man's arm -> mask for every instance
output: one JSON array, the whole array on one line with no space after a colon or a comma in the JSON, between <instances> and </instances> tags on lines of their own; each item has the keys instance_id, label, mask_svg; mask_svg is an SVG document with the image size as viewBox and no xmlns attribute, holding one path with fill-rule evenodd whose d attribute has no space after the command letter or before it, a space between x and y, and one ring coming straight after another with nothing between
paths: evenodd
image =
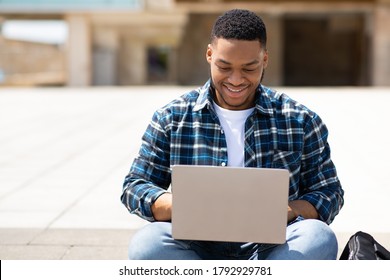
<instances>
[{"instance_id":1,"label":"man's arm","mask_svg":"<svg viewBox=\"0 0 390 280\"><path fill-rule=\"evenodd\" d=\"M316 209L312 204L307 201L303 200L295 200L293 201L289 201L288 210L288 222L292 221L300 215L306 219L318 219L319 217L318 213Z\"/></svg>"},{"instance_id":2,"label":"man's arm","mask_svg":"<svg viewBox=\"0 0 390 280\"><path fill-rule=\"evenodd\" d=\"M158 197L156 201L154 203L151 208L154 218L157 221L169 221L171 220L172 208L172 194L167 192Z\"/></svg>"},{"instance_id":3,"label":"man's arm","mask_svg":"<svg viewBox=\"0 0 390 280\"><path fill-rule=\"evenodd\" d=\"M302 156L304 159L301 166L301 173L300 184L303 188L301 190L302 195L297 199L305 201L314 207L317 211L318 219L330 224L338 213L343 205L343 195L344 193L337 175L336 169L331 159L330 147L327 141L328 132L326 127L318 115L315 115L305 127L305 134L303 154ZM302 209L294 203L290 205L293 210L302 211L310 209L310 205ZM301 215L305 217L304 211ZM308 215L312 212L309 210Z\"/></svg>"},{"instance_id":4,"label":"man's arm","mask_svg":"<svg viewBox=\"0 0 390 280\"><path fill-rule=\"evenodd\" d=\"M123 190L121 198L122 202L130 212L139 216L149 221L155 221L152 206L159 197L166 193L170 184L169 143L169 139L165 133L164 124L160 123L160 117L159 112L155 112L151 122L144 134L142 138L142 144L138 156L133 163L129 173L126 177L123 186Z\"/></svg>"}]
</instances>

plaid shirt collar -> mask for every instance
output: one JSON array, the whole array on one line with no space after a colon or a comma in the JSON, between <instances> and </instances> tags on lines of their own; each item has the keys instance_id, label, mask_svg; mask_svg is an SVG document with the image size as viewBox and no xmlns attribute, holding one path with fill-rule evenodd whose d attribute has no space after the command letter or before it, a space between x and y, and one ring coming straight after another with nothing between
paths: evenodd
<instances>
[{"instance_id":1,"label":"plaid shirt collar","mask_svg":"<svg viewBox=\"0 0 390 280\"><path fill-rule=\"evenodd\" d=\"M273 115L273 111L269 95L268 94L269 89L265 87L260 84L257 89L257 99L256 103L255 108L258 112L265 115L271 116ZM199 111L206 107L207 105L212 106L212 92L211 94L212 89L211 80L208 80L204 85L197 90L199 92L199 96L194 107L194 111Z\"/></svg>"}]
</instances>

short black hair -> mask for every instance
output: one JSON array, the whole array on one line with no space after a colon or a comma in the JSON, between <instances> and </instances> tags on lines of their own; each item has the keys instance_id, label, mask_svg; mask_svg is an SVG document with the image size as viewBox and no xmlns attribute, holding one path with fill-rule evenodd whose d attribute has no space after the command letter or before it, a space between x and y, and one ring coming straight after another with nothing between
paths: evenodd
<instances>
[{"instance_id":1,"label":"short black hair","mask_svg":"<svg viewBox=\"0 0 390 280\"><path fill-rule=\"evenodd\" d=\"M260 41L263 48L266 48L266 44L267 38L265 25L262 19L257 15L253 12L246 10L238 9L234 9L224 13L224 14L218 17L213 26L211 34L211 39L212 43L216 38L232 39L252 41L256 40Z\"/></svg>"}]
</instances>

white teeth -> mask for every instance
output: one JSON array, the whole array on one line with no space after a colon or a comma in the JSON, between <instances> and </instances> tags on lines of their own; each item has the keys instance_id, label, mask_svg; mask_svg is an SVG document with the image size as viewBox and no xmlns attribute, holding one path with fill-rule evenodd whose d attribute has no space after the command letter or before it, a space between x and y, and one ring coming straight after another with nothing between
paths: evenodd
<instances>
[{"instance_id":1,"label":"white teeth","mask_svg":"<svg viewBox=\"0 0 390 280\"><path fill-rule=\"evenodd\" d=\"M227 88L228 90L234 92L238 93L239 92L240 92L245 89L245 88L234 90L236 89L232 89L228 87Z\"/></svg>"}]
</instances>

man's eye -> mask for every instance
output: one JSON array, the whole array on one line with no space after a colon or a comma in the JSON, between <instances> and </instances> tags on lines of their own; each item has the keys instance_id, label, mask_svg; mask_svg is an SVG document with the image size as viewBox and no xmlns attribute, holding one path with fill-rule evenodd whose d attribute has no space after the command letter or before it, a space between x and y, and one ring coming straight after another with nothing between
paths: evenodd
<instances>
[{"instance_id":1,"label":"man's eye","mask_svg":"<svg viewBox=\"0 0 390 280\"><path fill-rule=\"evenodd\" d=\"M256 69L244 69L245 72L252 72L256 71Z\"/></svg>"},{"instance_id":2,"label":"man's eye","mask_svg":"<svg viewBox=\"0 0 390 280\"><path fill-rule=\"evenodd\" d=\"M217 66L219 70L224 71L229 71L230 69L231 68Z\"/></svg>"}]
</instances>

